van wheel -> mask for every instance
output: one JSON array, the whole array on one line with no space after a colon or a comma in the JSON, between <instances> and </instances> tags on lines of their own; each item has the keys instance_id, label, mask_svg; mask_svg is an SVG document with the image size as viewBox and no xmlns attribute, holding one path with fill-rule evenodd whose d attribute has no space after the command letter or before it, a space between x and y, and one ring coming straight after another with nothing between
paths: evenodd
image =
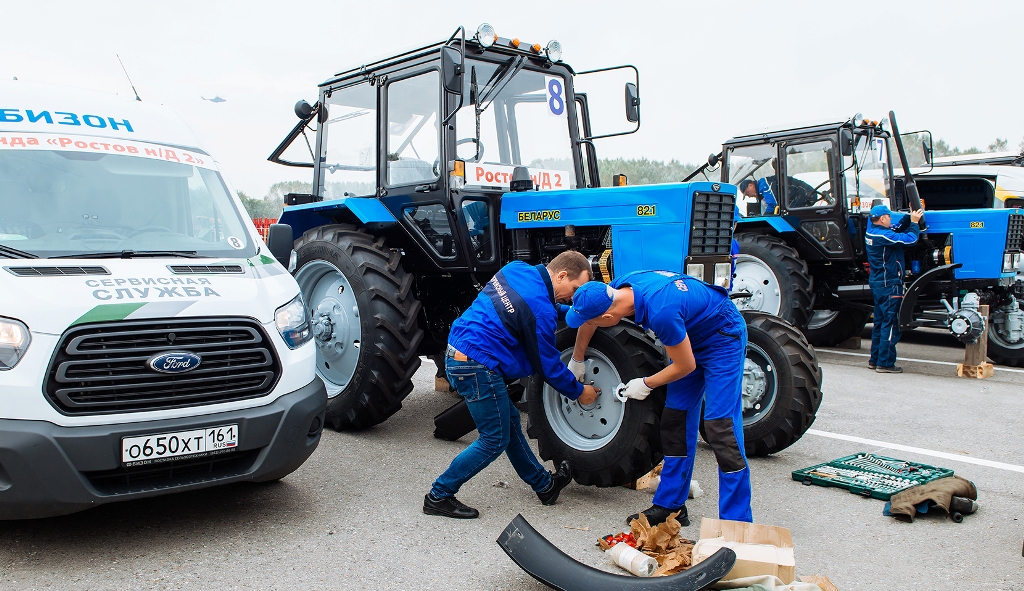
<instances>
[{"instance_id":1,"label":"van wheel","mask_svg":"<svg viewBox=\"0 0 1024 591\"><path fill-rule=\"evenodd\" d=\"M623 485L646 474L663 459L659 428L666 388L656 388L644 401L632 400L622 403L613 396L615 387L634 378L651 375L664 367L664 350L632 322L624 321L615 327L599 329L591 340L586 354L587 380L602 391L593 404L585 407L563 396L537 376L531 378L527 389L528 435L537 440L541 459L553 461L556 466L563 460L568 460L572 467L574 478L579 484L606 487ZM556 345L562 352L562 360L568 362L575 343L576 329L563 328L556 333Z\"/></svg>"},{"instance_id":2,"label":"van wheel","mask_svg":"<svg viewBox=\"0 0 1024 591\"><path fill-rule=\"evenodd\" d=\"M402 270L400 252L387 247L383 238L377 238L351 225L327 225L307 231L294 245L297 256L295 277L310 315L317 355L317 372L326 384L328 392L327 423L338 429L362 429L381 423L401 408L403 399L412 391L412 377L422 362L415 352L424 335L416 320L422 305L412 294L413 276Z\"/></svg>"},{"instance_id":3,"label":"van wheel","mask_svg":"<svg viewBox=\"0 0 1024 591\"><path fill-rule=\"evenodd\" d=\"M757 234L738 234L737 238L741 252L737 256L733 292L748 292L752 297L733 300L739 309L765 312L782 318L799 328L805 327L810 317L813 301L813 281L806 262L802 260L796 250L777 237Z\"/></svg>"}]
</instances>

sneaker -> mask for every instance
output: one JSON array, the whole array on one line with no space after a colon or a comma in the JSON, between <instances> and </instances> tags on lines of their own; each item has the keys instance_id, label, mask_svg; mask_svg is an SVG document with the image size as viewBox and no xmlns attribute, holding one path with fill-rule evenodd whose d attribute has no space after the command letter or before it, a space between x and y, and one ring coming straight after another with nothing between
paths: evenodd
<instances>
[{"instance_id":1,"label":"sneaker","mask_svg":"<svg viewBox=\"0 0 1024 591\"><path fill-rule=\"evenodd\" d=\"M568 462L564 460L560 463L557 471L551 473L551 484L547 490L543 492L538 492L537 495L543 505L551 505L555 504L558 498L560 491L566 487L572 480L572 473L571 468Z\"/></svg>"},{"instance_id":2,"label":"sneaker","mask_svg":"<svg viewBox=\"0 0 1024 591\"><path fill-rule=\"evenodd\" d=\"M688 527L690 523L685 505L677 509L669 509L657 505L653 505L642 512L647 518L648 522L652 527L665 522L672 513L679 512L675 519L684 527ZM639 518L640 513L628 516L625 524L631 525L632 521Z\"/></svg>"},{"instance_id":3,"label":"sneaker","mask_svg":"<svg viewBox=\"0 0 1024 591\"><path fill-rule=\"evenodd\" d=\"M895 365L888 367L876 367L875 371L878 373L893 373L897 374L903 372L903 368Z\"/></svg>"},{"instance_id":4,"label":"sneaker","mask_svg":"<svg viewBox=\"0 0 1024 591\"><path fill-rule=\"evenodd\" d=\"M875 370L877 366L875 363L868 362L867 366L869 370Z\"/></svg>"},{"instance_id":5,"label":"sneaker","mask_svg":"<svg viewBox=\"0 0 1024 591\"><path fill-rule=\"evenodd\" d=\"M472 519L479 517L479 511L464 504L453 496L436 500L428 493L424 498L423 513L430 515L437 515L459 519Z\"/></svg>"}]
</instances>

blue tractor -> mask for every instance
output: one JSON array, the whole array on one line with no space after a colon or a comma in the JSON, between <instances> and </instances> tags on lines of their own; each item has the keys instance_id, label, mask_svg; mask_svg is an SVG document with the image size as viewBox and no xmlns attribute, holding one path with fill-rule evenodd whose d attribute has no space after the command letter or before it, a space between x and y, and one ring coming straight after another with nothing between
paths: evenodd
<instances>
[{"instance_id":1,"label":"blue tractor","mask_svg":"<svg viewBox=\"0 0 1024 591\"><path fill-rule=\"evenodd\" d=\"M1017 272L1024 250L1024 211L1010 207L993 209L993 186L986 178L948 175L913 175L911 169L930 169L931 143L929 132L899 135L892 111L887 120L868 120L858 115L847 120L761 132L732 138L693 178L707 178L719 164L721 173L712 178L737 185L743 219L737 224L736 237L740 245L733 295L740 308L777 314L801 328L814 346L833 346L861 333L873 309L864 239L870 206L883 202L894 210L917 208L922 202L926 205L925 226L918 244L905 248L908 290L900 311L902 330L923 326L947 329L964 342L975 342L988 321L988 356L998 363L1024 366L1024 313L1018 303L1024 288ZM984 320L978 313L979 304L989 304L990 317Z\"/></svg>"},{"instance_id":2,"label":"blue tractor","mask_svg":"<svg viewBox=\"0 0 1024 591\"><path fill-rule=\"evenodd\" d=\"M579 73L561 61L558 41L541 46L501 37L485 24L468 40L462 28L445 41L340 73L320 85L318 102L295 105L300 121L271 157L272 162L312 168L312 194L290 194L279 224L271 227L267 245L297 278L309 313L318 352L318 372L329 388L328 422L338 429L359 429L378 424L400 409L422 357L443 353L450 326L500 266L517 259L539 265L570 248L589 256L595 277L608 281L616 274L641 269L681 271L713 283L728 285L736 187L718 182L600 188L594 140L639 129L638 75L631 65ZM646 473L663 458L658 427L666 393L658 391L644 401L618 402L612 393L617 384L655 371L667 361L662 345L630 322L597 333L588 354L588 378L604 391L596 403L585 407L564 398L537 378L520 388L529 416L528 431L544 459L572 461L577 482L602 486L621 485ZM811 424L821 400L821 374L814 351L791 324L768 314L750 313L745 386L747 453L766 456L793 444ZM599 97L576 90L584 77L626 73L629 81L615 87L617 110L625 97L625 130L600 135L592 130L590 114ZM556 338L568 360L576 332L562 327Z\"/></svg>"}]
</instances>

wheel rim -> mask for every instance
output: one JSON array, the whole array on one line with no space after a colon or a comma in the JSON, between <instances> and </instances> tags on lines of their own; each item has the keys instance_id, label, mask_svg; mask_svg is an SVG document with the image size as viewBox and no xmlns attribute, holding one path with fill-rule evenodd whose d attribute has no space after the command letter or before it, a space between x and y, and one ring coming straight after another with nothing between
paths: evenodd
<instances>
[{"instance_id":1,"label":"wheel rim","mask_svg":"<svg viewBox=\"0 0 1024 591\"><path fill-rule=\"evenodd\" d=\"M758 345L748 343L747 353L744 364L744 374L742 390L743 402L743 422L744 426L750 425L759 421L770 412L776 401L778 388L777 375L774 365L766 352Z\"/></svg>"},{"instance_id":2,"label":"wheel rim","mask_svg":"<svg viewBox=\"0 0 1024 591\"><path fill-rule=\"evenodd\" d=\"M615 397L614 390L622 381L612 362L603 353L589 348L586 353L586 373L584 379L587 383L593 381L595 386L601 390L596 401L586 407L564 396L545 382L542 394L545 415L555 434L562 442L579 451L593 451L601 448L614 438L622 424L626 405ZM561 354L562 362L568 362L573 350L569 349Z\"/></svg>"},{"instance_id":3,"label":"wheel rim","mask_svg":"<svg viewBox=\"0 0 1024 591\"><path fill-rule=\"evenodd\" d=\"M736 260L736 274L733 285L733 292L747 292L753 294L748 298L743 298L732 300L742 310L754 310L779 315L782 303L781 291L778 278L772 269L763 261L750 255L738 254Z\"/></svg>"},{"instance_id":4,"label":"wheel rim","mask_svg":"<svg viewBox=\"0 0 1024 591\"><path fill-rule=\"evenodd\" d=\"M1005 329L1005 308L1009 307L1004 305L993 314L990 328L988 332L990 341L993 341L1002 348L1010 350L1017 350L1024 349L1024 339L1015 342L1011 342L1004 337ZM1003 321L997 321L1002 317Z\"/></svg>"},{"instance_id":5,"label":"wheel rim","mask_svg":"<svg viewBox=\"0 0 1024 591\"><path fill-rule=\"evenodd\" d=\"M299 269L295 277L309 309L315 345L317 349L317 373L324 381L330 397L334 397L347 387L355 373L359 357L361 331L358 306L354 291L346 277L333 264L320 260L309 262Z\"/></svg>"},{"instance_id":6,"label":"wheel rim","mask_svg":"<svg viewBox=\"0 0 1024 591\"><path fill-rule=\"evenodd\" d=\"M834 321L839 315L839 311L827 310L815 310L812 315L808 323L807 328L810 330L814 330L822 328Z\"/></svg>"}]
</instances>

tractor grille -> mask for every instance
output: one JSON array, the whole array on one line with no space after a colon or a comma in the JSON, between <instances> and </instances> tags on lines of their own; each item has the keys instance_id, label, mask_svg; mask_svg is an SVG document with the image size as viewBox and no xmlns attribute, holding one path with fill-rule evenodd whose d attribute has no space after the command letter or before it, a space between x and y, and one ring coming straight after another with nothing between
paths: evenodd
<instances>
[{"instance_id":1,"label":"tractor grille","mask_svg":"<svg viewBox=\"0 0 1024 591\"><path fill-rule=\"evenodd\" d=\"M262 327L255 320L244 318L189 318L87 324L75 327L64 333L48 369L44 390L51 403L62 413L70 415L88 415L157 410L218 403L264 396L272 392L280 372L280 363ZM173 351L186 351L201 356L202 361L196 369L183 373L158 373L147 365L153 355Z\"/></svg>"},{"instance_id":2,"label":"tractor grille","mask_svg":"<svg viewBox=\"0 0 1024 591\"><path fill-rule=\"evenodd\" d=\"M733 232L735 202L736 198L735 194L704 193L696 193L694 197L692 228L688 255L729 255L731 251L731 244Z\"/></svg>"},{"instance_id":3,"label":"tractor grille","mask_svg":"<svg viewBox=\"0 0 1024 591\"><path fill-rule=\"evenodd\" d=\"M1024 249L1024 214L1010 214L1008 222L1007 237L1005 251L1020 252Z\"/></svg>"}]
</instances>

